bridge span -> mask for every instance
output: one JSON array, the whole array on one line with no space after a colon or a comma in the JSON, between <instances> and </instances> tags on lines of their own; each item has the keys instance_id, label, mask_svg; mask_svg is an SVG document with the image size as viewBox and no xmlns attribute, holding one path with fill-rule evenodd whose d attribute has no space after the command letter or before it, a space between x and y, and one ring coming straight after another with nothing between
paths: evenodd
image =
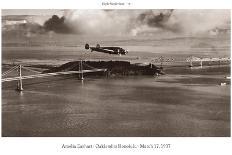
<instances>
[{"instance_id":1,"label":"bridge span","mask_svg":"<svg viewBox=\"0 0 232 155\"><path fill-rule=\"evenodd\" d=\"M80 61L79 64L79 70L77 71L67 71L59 72L45 73L41 73L37 71L30 69L30 67L26 67L21 65L21 64L15 66L6 71L7 72L2 73L2 82L18 81L17 86L17 90L22 91L23 89L23 85L22 80L37 78L40 78L53 76L64 75L75 74L79 74L79 78L80 80L84 80L84 73L99 72L105 72L108 70L106 69L99 69L95 68L83 63L83 61ZM4 77L8 74L15 70L18 72L18 76L14 77ZM26 75L22 76L22 69L24 69L31 72L37 73L38 74ZM92 69L86 70L84 70L83 67L85 65L91 68Z\"/></svg>"}]
</instances>

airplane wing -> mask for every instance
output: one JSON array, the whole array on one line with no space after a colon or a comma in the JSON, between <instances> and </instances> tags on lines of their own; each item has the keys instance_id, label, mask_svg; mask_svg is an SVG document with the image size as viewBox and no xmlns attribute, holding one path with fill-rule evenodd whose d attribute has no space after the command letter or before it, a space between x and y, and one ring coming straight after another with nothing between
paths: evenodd
<instances>
[{"instance_id":1,"label":"airplane wing","mask_svg":"<svg viewBox=\"0 0 232 155\"><path fill-rule=\"evenodd\" d=\"M116 53L112 50L100 48L91 47L90 49L93 51L105 53L113 54Z\"/></svg>"}]
</instances>

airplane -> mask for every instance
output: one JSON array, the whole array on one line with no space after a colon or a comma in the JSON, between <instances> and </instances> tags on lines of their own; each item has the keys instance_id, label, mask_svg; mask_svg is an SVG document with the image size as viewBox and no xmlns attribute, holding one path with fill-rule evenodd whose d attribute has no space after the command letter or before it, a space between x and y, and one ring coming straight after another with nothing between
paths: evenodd
<instances>
[{"instance_id":1,"label":"airplane","mask_svg":"<svg viewBox=\"0 0 232 155\"><path fill-rule=\"evenodd\" d=\"M91 52L95 51L98 52L106 53L111 54L116 54L122 56L120 55L125 55L129 52L128 51L120 47L111 47L113 46L107 47L100 47L99 43L98 45L97 43L96 47L90 47L89 44L85 44L85 48L86 50L91 49Z\"/></svg>"}]
</instances>

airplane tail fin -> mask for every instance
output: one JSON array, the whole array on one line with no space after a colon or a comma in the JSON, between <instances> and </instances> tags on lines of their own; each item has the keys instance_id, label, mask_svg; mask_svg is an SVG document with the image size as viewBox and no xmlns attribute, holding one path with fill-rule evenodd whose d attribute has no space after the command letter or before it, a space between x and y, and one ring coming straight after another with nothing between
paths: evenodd
<instances>
[{"instance_id":1,"label":"airplane tail fin","mask_svg":"<svg viewBox=\"0 0 232 155\"><path fill-rule=\"evenodd\" d=\"M89 47L90 49L89 44L86 43L85 45L85 49L89 49Z\"/></svg>"},{"instance_id":2,"label":"airplane tail fin","mask_svg":"<svg viewBox=\"0 0 232 155\"><path fill-rule=\"evenodd\" d=\"M98 44L97 43L96 48L100 48L100 44Z\"/></svg>"}]
</instances>

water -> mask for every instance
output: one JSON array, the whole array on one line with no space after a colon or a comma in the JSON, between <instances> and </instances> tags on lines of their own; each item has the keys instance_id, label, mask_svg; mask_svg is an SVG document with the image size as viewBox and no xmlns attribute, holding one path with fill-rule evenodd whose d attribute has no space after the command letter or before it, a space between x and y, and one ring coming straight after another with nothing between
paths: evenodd
<instances>
[{"instance_id":1,"label":"water","mask_svg":"<svg viewBox=\"0 0 232 155\"><path fill-rule=\"evenodd\" d=\"M2 94L2 136L230 136L230 85L219 86L220 82L229 82L224 79L224 75L229 74L229 67L222 75L217 74L218 68L209 75L203 74L203 70L193 74L180 74L174 73L161 76L157 78L144 76L112 78L85 78L84 82L79 81L76 76L67 76L28 80L24 80L24 92L20 92L14 91L16 83L4 83Z\"/></svg>"}]
</instances>

